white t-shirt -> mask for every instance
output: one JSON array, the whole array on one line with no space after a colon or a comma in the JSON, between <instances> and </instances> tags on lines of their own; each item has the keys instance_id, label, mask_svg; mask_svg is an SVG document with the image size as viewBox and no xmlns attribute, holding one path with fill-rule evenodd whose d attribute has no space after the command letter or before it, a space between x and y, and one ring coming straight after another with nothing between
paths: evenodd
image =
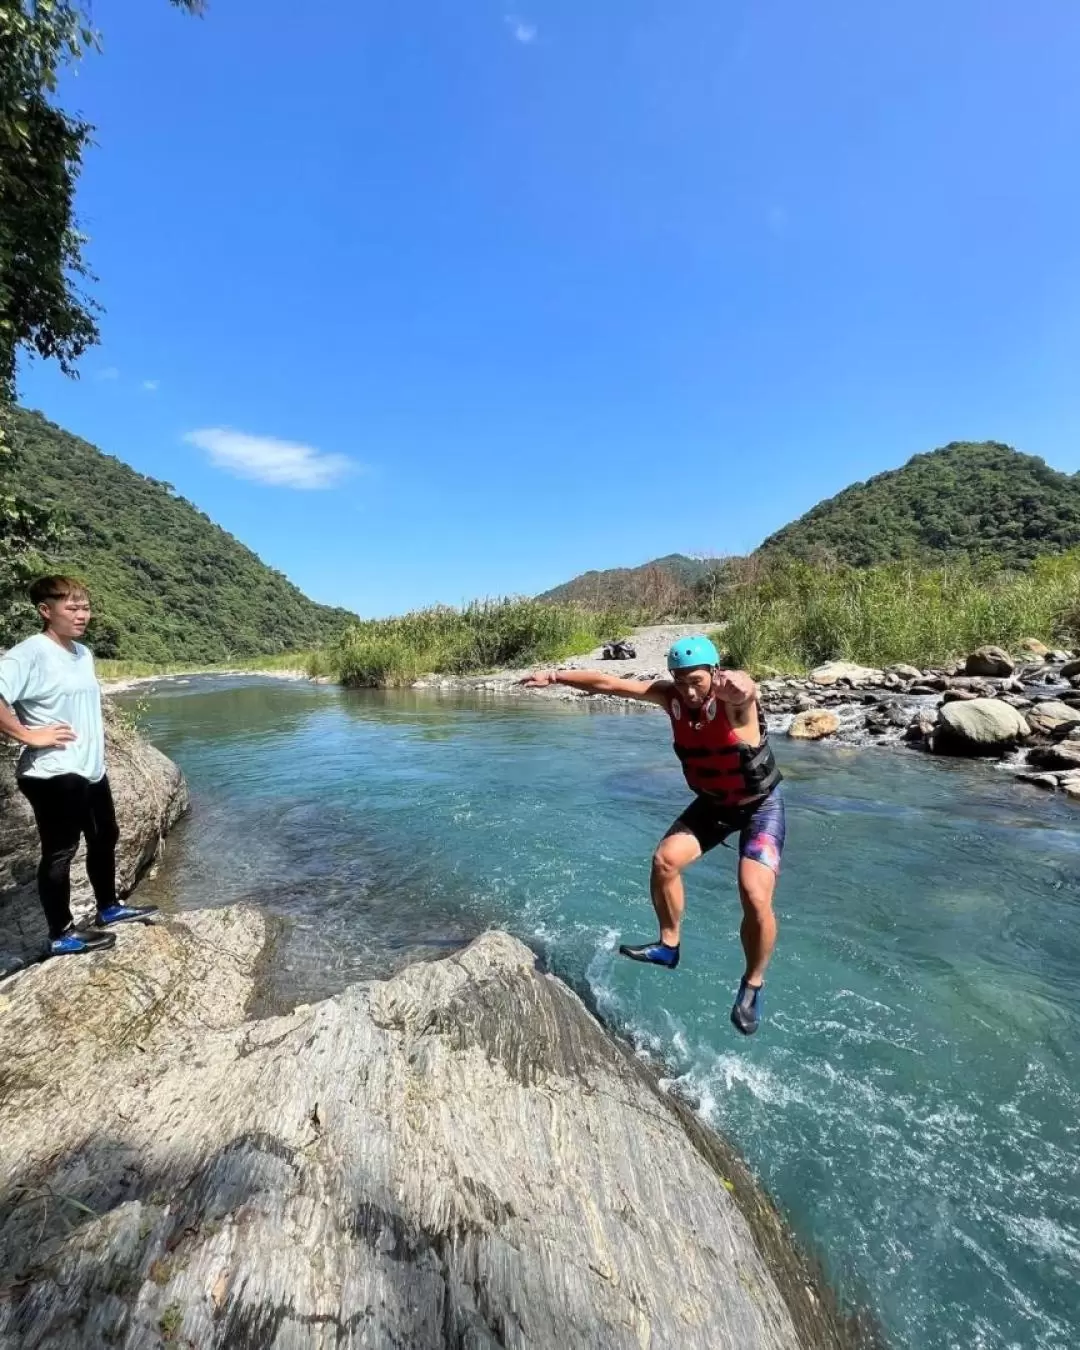
<instances>
[{"instance_id":1,"label":"white t-shirt","mask_svg":"<svg viewBox=\"0 0 1080 1350\"><path fill-rule=\"evenodd\" d=\"M36 728L60 722L70 724L77 738L65 746L44 749L24 748L17 767L17 775L45 779L65 774L77 774L95 783L105 774L105 751L100 692L91 651L76 642L74 653L43 633L25 639L0 657L0 695L27 728Z\"/></svg>"}]
</instances>

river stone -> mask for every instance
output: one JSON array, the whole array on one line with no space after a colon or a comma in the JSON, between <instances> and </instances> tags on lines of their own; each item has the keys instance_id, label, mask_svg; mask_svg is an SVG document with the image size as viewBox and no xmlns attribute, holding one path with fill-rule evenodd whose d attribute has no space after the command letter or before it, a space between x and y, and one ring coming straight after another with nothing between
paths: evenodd
<instances>
[{"instance_id":1,"label":"river stone","mask_svg":"<svg viewBox=\"0 0 1080 1350\"><path fill-rule=\"evenodd\" d=\"M789 737L796 739L811 740L819 740L836 734L840 727L839 718L834 712L820 709L808 709L797 714L790 725L788 732Z\"/></svg>"},{"instance_id":2,"label":"river stone","mask_svg":"<svg viewBox=\"0 0 1080 1350\"><path fill-rule=\"evenodd\" d=\"M966 674L972 676L1004 677L1011 675L1015 667L1014 659L1001 648L996 646L982 646L968 656L964 668Z\"/></svg>"},{"instance_id":3,"label":"river stone","mask_svg":"<svg viewBox=\"0 0 1080 1350\"><path fill-rule=\"evenodd\" d=\"M121 933L112 953L43 965L17 976L0 1029L0 1345L64 1350L173 1344L208 1350L315 1350L367 1346L420 1350L560 1347L566 1350L830 1350L851 1342L777 1214L737 1155L669 1093L639 1058L608 1036L566 985L539 970L532 951L506 934L490 932L459 953L264 1021L246 1020L267 933L258 912L238 907L191 913L165 925Z\"/></svg>"},{"instance_id":4,"label":"river stone","mask_svg":"<svg viewBox=\"0 0 1080 1350\"><path fill-rule=\"evenodd\" d=\"M940 753L995 754L1011 748L1031 733L1028 724L1018 711L1000 700L989 698L978 698L971 700L944 704L939 710L937 727L934 734L934 749Z\"/></svg>"},{"instance_id":5,"label":"river stone","mask_svg":"<svg viewBox=\"0 0 1080 1350\"><path fill-rule=\"evenodd\" d=\"M809 678L814 685L826 687L833 686L842 681L854 687L860 687L864 685L881 683L884 673L881 669L867 667L844 661L831 661L811 671Z\"/></svg>"},{"instance_id":6,"label":"river stone","mask_svg":"<svg viewBox=\"0 0 1080 1350\"><path fill-rule=\"evenodd\" d=\"M1027 756L1027 763L1038 770L1080 770L1080 742L1064 741L1056 744L1032 747Z\"/></svg>"},{"instance_id":7,"label":"river stone","mask_svg":"<svg viewBox=\"0 0 1080 1350\"><path fill-rule=\"evenodd\" d=\"M911 665L903 663L896 663L886 667L886 674L891 674L895 675L904 681L918 681L923 679L923 672L917 668Z\"/></svg>"},{"instance_id":8,"label":"river stone","mask_svg":"<svg viewBox=\"0 0 1080 1350\"><path fill-rule=\"evenodd\" d=\"M1019 644L1019 649L1025 652L1045 659L1051 656L1051 650L1043 643L1037 639L1033 638L1025 638Z\"/></svg>"},{"instance_id":9,"label":"river stone","mask_svg":"<svg viewBox=\"0 0 1080 1350\"><path fill-rule=\"evenodd\" d=\"M1080 659L1072 659L1064 663L1061 668L1059 673L1061 677L1066 679L1080 675Z\"/></svg>"},{"instance_id":10,"label":"river stone","mask_svg":"<svg viewBox=\"0 0 1080 1350\"><path fill-rule=\"evenodd\" d=\"M1080 725L1080 710L1058 700L1048 700L1036 704L1026 715L1032 730L1048 735L1065 734L1073 727Z\"/></svg>"},{"instance_id":11,"label":"river stone","mask_svg":"<svg viewBox=\"0 0 1080 1350\"><path fill-rule=\"evenodd\" d=\"M107 770L120 829L117 863L118 890L122 896L128 895L159 855L164 837L188 807L186 783L178 767L139 736L108 700L104 705ZM36 872L40 855L39 841L31 809L16 785L14 770L18 748L7 745L0 749L0 972L37 958L49 936L36 891ZM77 922L92 917L95 908L84 865L84 847L82 843L72 868L72 910Z\"/></svg>"},{"instance_id":12,"label":"river stone","mask_svg":"<svg viewBox=\"0 0 1080 1350\"><path fill-rule=\"evenodd\" d=\"M1023 683L1028 683L1042 680L1046 674L1045 663L1040 662L1039 664L1027 664L1018 669L1015 674L1014 678L1019 679Z\"/></svg>"},{"instance_id":13,"label":"river stone","mask_svg":"<svg viewBox=\"0 0 1080 1350\"><path fill-rule=\"evenodd\" d=\"M914 694L930 694L942 691L950 685L950 678L940 674L926 674L907 692Z\"/></svg>"},{"instance_id":14,"label":"river stone","mask_svg":"<svg viewBox=\"0 0 1080 1350\"><path fill-rule=\"evenodd\" d=\"M1056 791L1059 787L1059 776L1051 772L1021 772L1016 775L1017 781L1026 783L1044 790Z\"/></svg>"},{"instance_id":15,"label":"river stone","mask_svg":"<svg viewBox=\"0 0 1080 1350\"><path fill-rule=\"evenodd\" d=\"M904 738L908 742L920 743L928 740L932 735L937 724L933 715L927 709L920 709L908 724Z\"/></svg>"},{"instance_id":16,"label":"river stone","mask_svg":"<svg viewBox=\"0 0 1080 1350\"><path fill-rule=\"evenodd\" d=\"M1056 649L1051 651L1047 659L1057 664L1061 664L1070 661L1072 653L1062 650Z\"/></svg>"},{"instance_id":17,"label":"river stone","mask_svg":"<svg viewBox=\"0 0 1080 1350\"><path fill-rule=\"evenodd\" d=\"M975 699L981 695L974 690L961 688L950 688L944 692L942 699L943 703L962 701L970 701Z\"/></svg>"}]
</instances>

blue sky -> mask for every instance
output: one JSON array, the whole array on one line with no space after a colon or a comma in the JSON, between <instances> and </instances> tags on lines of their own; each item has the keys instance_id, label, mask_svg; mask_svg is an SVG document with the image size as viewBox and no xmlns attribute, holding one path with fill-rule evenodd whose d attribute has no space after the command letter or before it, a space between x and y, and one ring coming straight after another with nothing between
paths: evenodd
<instances>
[{"instance_id":1,"label":"blue sky","mask_svg":"<svg viewBox=\"0 0 1080 1350\"><path fill-rule=\"evenodd\" d=\"M794 0L431 0L406 6L386 0L212 0L205 20L188 20L160 0L95 0L105 52L85 62L64 96L98 127L78 198L104 314L102 340L73 384L45 366L23 370L22 400L144 472L165 479L315 597L372 615L487 594L535 592L590 567L631 564L671 551L741 552L827 494L951 439L1003 439L1071 472L1080 466L1080 8L1069 0L909 0L903 5Z\"/></svg>"}]
</instances>

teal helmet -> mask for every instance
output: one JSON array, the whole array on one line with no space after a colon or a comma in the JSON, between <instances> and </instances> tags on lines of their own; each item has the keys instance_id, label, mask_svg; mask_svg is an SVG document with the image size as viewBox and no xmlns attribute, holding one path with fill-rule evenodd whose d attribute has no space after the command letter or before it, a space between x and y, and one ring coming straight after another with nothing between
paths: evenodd
<instances>
[{"instance_id":1,"label":"teal helmet","mask_svg":"<svg viewBox=\"0 0 1080 1350\"><path fill-rule=\"evenodd\" d=\"M669 648L667 659L667 667L670 672L699 667L717 667L720 663L720 656L712 641L707 637L698 635L679 638Z\"/></svg>"}]
</instances>

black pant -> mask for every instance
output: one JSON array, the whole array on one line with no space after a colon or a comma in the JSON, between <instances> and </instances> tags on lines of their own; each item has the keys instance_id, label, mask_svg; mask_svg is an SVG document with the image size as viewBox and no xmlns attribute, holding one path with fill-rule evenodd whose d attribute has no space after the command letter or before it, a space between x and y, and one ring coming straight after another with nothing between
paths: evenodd
<instances>
[{"instance_id":1,"label":"black pant","mask_svg":"<svg viewBox=\"0 0 1080 1350\"><path fill-rule=\"evenodd\" d=\"M58 937L72 922L70 903L70 868L82 834L86 839L86 871L100 912L116 902L115 856L119 835L112 796L107 777L93 783L80 775L68 774L49 778L20 777L17 783L33 809L41 841L42 855L38 871L39 894L52 938Z\"/></svg>"}]
</instances>

